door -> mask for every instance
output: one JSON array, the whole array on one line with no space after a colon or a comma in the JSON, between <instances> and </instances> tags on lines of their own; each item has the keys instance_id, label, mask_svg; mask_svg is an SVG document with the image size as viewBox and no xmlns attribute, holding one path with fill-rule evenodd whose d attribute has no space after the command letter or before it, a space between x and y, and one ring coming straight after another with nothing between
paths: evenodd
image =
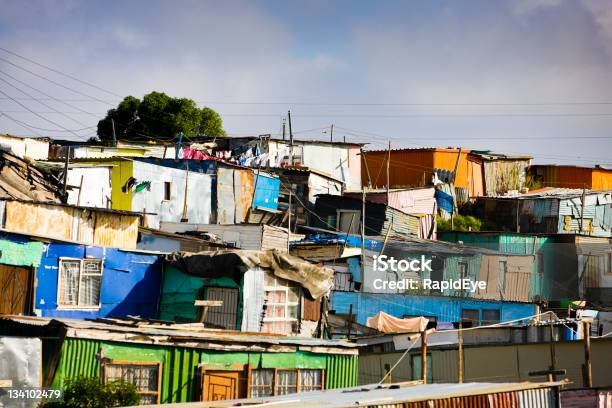
<instances>
[{"instance_id":1,"label":"door","mask_svg":"<svg viewBox=\"0 0 612 408\"><path fill-rule=\"evenodd\" d=\"M242 398L246 396L246 379L243 371L203 370L202 377L201 400L208 401L215 401Z\"/></svg>"},{"instance_id":2,"label":"door","mask_svg":"<svg viewBox=\"0 0 612 408\"><path fill-rule=\"evenodd\" d=\"M0 314L27 314L30 312L31 290L31 274L29 268L0 264Z\"/></svg>"},{"instance_id":3,"label":"door","mask_svg":"<svg viewBox=\"0 0 612 408\"><path fill-rule=\"evenodd\" d=\"M222 301L222 305L219 307L210 307L206 312L203 321L207 327L234 330L236 329L237 317L237 312L239 300L239 290L234 288L214 287L208 287L206 290L205 300L217 300Z\"/></svg>"}]
</instances>

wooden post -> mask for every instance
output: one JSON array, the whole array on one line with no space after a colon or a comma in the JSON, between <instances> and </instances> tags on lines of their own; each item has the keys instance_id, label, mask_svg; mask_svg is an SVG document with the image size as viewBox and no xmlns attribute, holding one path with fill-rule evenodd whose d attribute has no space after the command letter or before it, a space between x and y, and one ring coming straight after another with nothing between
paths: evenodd
<instances>
[{"instance_id":1,"label":"wooden post","mask_svg":"<svg viewBox=\"0 0 612 408\"><path fill-rule=\"evenodd\" d=\"M518 198L516 201L517 204L516 209L516 231L517 233L520 232L520 201Z\"/></svg>"},{"instance_id":2,"label":"wooden post","mask_svg":"<svg viewBox=\"0 0 612 408\"><path fill-rule=\"evenodd\" d=\"M554 373L556 369L556 357L554 339L554 329L552 321L551 321L549 326L550 328L550 348L551 360L551 364L550 368L551 374L549 374L547 379L549 382L556 381L556 377Z\"/></svg>"},{"instance_id":3,"label":"wooden post","mask_svg":"<svg viewBox=\"0 0 612 408\"><path fill-rule=\"evenodd\" d=\"M425 384L427 383L427 331L425 330L421 332L421 379L424 385Z\"/></svg>"},{"instance_id":4,"label":"wooden post","mask_svg":"<svg viewBox=\"0 0 612 408\"><path fill-rule=\"evenodd\" d=\"M365 191L365 187L362 187L362 200L361 223L361 278L363 283L365 278L364 276L365 272L365 218L366 220L365 213L365 208L366 210L365 201L366 196Z\"/></svg>"},{"instance_id":5,"label":"wooden post","mask_svg":"<svg viewBox=\"0 0 612 408\"><path fill-rule=\"evenodd\" d=\"M583 185L583 188L581 200L581 205L580 224L580 233L582 234L584 230L584 226L583 228L584 222L585 200L586 200L586 185Z\"/></svg>"},{"instance_id":6,"label":"wooden post","mask_svg":"<svg viewBox=\"0 0 612 408\"><path fill-rule=\"evenodd\" d=\"M583 367L583 386L589 388L593 386L592 375L591 361L590 344L590 322L583 321L584 341L584 345L585 363Z\"/></svg>"},{"instance_id":7,"label":"wooden post","mask_svg":"<svg viewBox=\"0 0 612 408\"><path fill-rule=\"evenodd\" d=\"M462 321L459 321L458 340L458 383L462 384L463 380L463 349L462 328Z\"/></svg>"},{"instance_id":8,"label":"wooden post","mask_svg":"<svg viewBox=\"0 0 612 408\"><path fill-rule=\"evenodd\" d=\"M334 126L335 125L331 124L330 129L330 142L333 143L333 132Z\"/></svg>"}]
</instances>

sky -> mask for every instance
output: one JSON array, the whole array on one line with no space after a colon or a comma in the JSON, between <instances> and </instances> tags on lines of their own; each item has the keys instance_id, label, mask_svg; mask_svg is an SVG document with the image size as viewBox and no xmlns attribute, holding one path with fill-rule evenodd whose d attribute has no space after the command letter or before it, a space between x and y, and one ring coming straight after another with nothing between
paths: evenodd
<instances>
[{"instance_id":1,"label":"sky","mask_svg":"<svg viewBox=\"0 0 612 408\"><path fill-rule=\"evenodd\" d=\"M534 162L612 166L612 0L418 1L188 1L55 1L0 0L0 133L83 140L95 135L95 124L126 95L141 97L152 90L192 99L221 113L228 135L279 135L289 109L295 138L330 140L330 126L334 124L333 139L365 143L369 149L429 146L454 147L534 156Z\"/></svg>"}]
</instances>

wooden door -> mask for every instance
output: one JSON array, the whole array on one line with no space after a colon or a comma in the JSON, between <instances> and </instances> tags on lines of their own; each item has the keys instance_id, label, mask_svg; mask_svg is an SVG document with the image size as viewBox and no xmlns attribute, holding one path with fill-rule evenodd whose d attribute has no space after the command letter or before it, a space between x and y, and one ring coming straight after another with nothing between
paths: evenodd
<instances>
[{"instance_id":1,"label":"wooden door","mask_svg":"<svg viewBox=\"0 0 612 408\"><path fill-rule=\"evenodd\" d=\"M0 264L0 314L27 314L30 312L31 290L31 274L29 268Z\"/></svg>"},{"instance_id":2,"label":"wooden door","mask_svg":"<svg viewBox=\"0 0 612 408\"><path fill-rule=\"evenodd\" d=\"M244 387L244 371L239 371L206 370L203 372L202 385L202 400L207 401L229 400L244 397L242 390Z\"/></svg>"}]
</instances>

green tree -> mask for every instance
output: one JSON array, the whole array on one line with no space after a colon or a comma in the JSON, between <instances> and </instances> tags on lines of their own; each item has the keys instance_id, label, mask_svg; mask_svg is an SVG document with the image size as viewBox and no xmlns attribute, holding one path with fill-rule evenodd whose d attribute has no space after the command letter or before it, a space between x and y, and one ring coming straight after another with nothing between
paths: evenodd
<instances>
[{"instance_id":1,"label":"green tree","mask_svg":"<svg viewBox=\"0 0 612 408\"><path fill-rule=\"evenodd\" d=\"M78 377L73 379L67 379L65 383L63 401L44 404L44 408L101 408L138 405L140 401L140 398L136 388L133 384L121 381L115 381L102 385L99 378Z\"/></svg>"},{"instance_id":2,"label":"green tree","mask_svg":"<svg viewBox=\"0 0 612 408\"><path fill-rule=\"evenodd\" d=\"M107 113L106 117L98 122L97 135L101 141L113 141L113 120L117 139L130 140L146 140L151 137L160 140L172 140L182 131L187 138L193 139L204 136L225 136L221 116L215 111L207 107L199 108L193 100L186 98L175 98L161 92L154 91L144 96L141 100L133 96L128 96L123 99L116 108L110 109Z\"/></svg>"}]
</instances>

